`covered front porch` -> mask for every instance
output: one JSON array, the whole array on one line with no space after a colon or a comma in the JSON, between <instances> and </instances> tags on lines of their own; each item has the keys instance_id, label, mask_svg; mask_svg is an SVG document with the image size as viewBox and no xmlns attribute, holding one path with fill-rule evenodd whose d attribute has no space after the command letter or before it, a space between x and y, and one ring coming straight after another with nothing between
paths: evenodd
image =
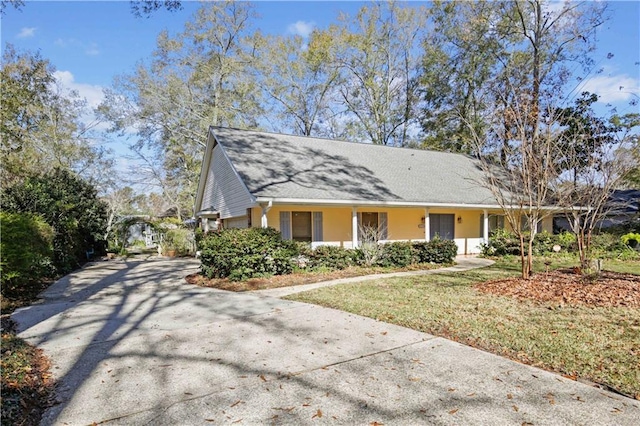
<instances>
[{"instance_id":1,"label":"covered front porch","mask_svg":"<svg viewBox=\"0 0 640 426\"><path fill-rule=\"evenodd\" d=\"M246 218L240 220L246 226L272 227L280 231L285 239L308 242L314 247L321 245L330 245L352 248L358 247L363 239L363 228L377 229L377 240L382 243L396 241L428 241L438 237L444 239L454 240L458 248L458 254L480 254L481 243L488 241L490 231L505 225L500 209L452 206L420 207L387 206L373 205L330 206L299 204L276 204L267 202L248 210ZM238 218L223 220L223 227L237 227ZM550 220L548 226L550 231L552 226Z\"/></svg>"}]
</instances>

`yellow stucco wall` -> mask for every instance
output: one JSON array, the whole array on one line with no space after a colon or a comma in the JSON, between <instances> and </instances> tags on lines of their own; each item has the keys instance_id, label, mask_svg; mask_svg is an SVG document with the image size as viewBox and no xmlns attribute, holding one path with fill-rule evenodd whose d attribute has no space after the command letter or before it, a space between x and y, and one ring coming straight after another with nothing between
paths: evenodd
<instances>
[{"instance_id":1,"label":"yellow stucco wall","mask_svg":"<svg viewBox=\"0 0 640 426\"><path fill-rule=\"evenodd\" d=\"M310 211L323 213L323 240L329 242L351 242L352 238L351 232L352 226L352 207L322 207L298 205L280 205L271 207L267 214L268 225L280 231L280 211ZM425 215L425 208L390 208L358 207L357 212L386 212L388 219L388 240L424 240L425 234L422 219ZM482 210L471 210L439 209L429 208L429 214L455 214L455 238L481 238L481 222ZM252 208L251 219L252 226L257 227L261 226L261 207Z\"/></svg>"}]
</instances>

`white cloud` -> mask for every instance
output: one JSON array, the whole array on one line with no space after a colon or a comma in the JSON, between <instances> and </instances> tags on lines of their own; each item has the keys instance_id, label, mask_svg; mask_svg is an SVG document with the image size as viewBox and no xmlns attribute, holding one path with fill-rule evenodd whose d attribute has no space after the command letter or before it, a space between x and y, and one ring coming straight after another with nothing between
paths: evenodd
<instances>
[{"instance_id":1,"label":"white cloud","mask_svg":"<svg viewBox=\"0 0 640 426\"><path fill-rule=\"evenodd\" d=\"M37 28L35 27L23 27L20 31L16 37L19 38L30 38L35 36L35 33Z\"/></svg>"},{"instance_id":2,"label":"white cloud","mask_svg":"<svg viewBox=\"0 0 640 426\"><path fill-rule=\"evenodd\" d=\"M299 35L306 38L310 35L313 30L315 26L315 22L311 21L309 22L302 21L298 21L294 23L287 26L287 32L294 34Z\"/></svg>"},{"instance_id":3,"label":"white cloud","mask_svg":"<svg viewBox=\"0 0 640 426\"><path fill-rule=\"evenodd\" d=\"M73 74L69 71L63 71L59 70L54 72L54 77L64 93L76 92L80 98L85 98L87 108L80 120L87 126L91 125L96 130L104 130L108 127L108 123L100 123L96 125L96 117L93 110L103 101L104 95L102 86L76 82Z\"/></svg>"},{"instance_id":4,"label":"white cloud","mask_svg":"<svg viewBox=\"0 0 640 426\"><path fill-rule=\"evenodd\" d=\"M54 44L60 47L66 48L69 44L69 41L61 38L59 38L55 40Z\"/></svg>"},{"instance_id":5,"label":"white cloud","mask_svg":"<svg viewBox=\"0 0 640 426\"><path fill-rule=\"evenodd\" d=\"M54 44L62 48L67 48L82 49L87 55L92 56L100 55L100 51L98 47L97 43L93 42L88 44L86 44L74 38L62 39L64 38L59 38L54 41Z\"/></svg>"},{"instance_id":6,"label":"white cloud","mask_svg":"<svg viewBox=\"0 0 640 426\"><path fill-rule=\"evenodd\" d=\"M634 97L640 96L640 81L625 74L619 75L597 76L584 80L579 88L579 92L586 91L599 95L599 102L606 103L610 103L627 101Z\"/></svg>"},{"instance_id":7,"label":"white cloud","mask_svg":"<svg viewBox=\"0 0 640 426\"><path fill-rule=\"evenodd\" d=\"M79 96L86 99L89 107L93 108L97 107L104 98L102 86L75 82L75 78L70 71L61 71L59 70L54 72L54 77L62 87L68 90L72 90L77 92Z\"/></svg>"},{"instance_id":8,"label":"white cloud","mask_svg":"<svg viewBox=\"0 0 640 426\"><path fill-rule=\"evenodd\" d=\"M87 55L94 56L99 55L100 52L96 43L91 43L89 47L85 50L85 52Z\"/></svg>"}]
</instances>

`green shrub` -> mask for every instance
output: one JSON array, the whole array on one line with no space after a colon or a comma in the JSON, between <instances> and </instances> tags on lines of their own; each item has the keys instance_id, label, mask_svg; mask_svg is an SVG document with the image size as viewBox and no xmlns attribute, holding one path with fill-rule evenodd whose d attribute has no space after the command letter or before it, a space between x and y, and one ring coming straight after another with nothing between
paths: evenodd
<instances>
[{"instance_id":1,"label":"green shrub","mask_svg":"<svg viewBox=\"0 0 640 426\"><path fill-rule=\"evenodd\" d=\"M130 245L130 247L145 248L146 248L146 242L143 240L138 239L138 240L133 241Z\"/></svg>"},{"instance_id":2,"label":"green shrub","mask_svg":"<svg viewBox=\"0 0 640 426\"><path fill-rule=\"evenodd\" d=\"M624 244L621 242L620 238L613 234L605 232L600 233L592 235L591 244L591 249L595 252L599 253L603 253L611 251L618 251L625 248Z\"/></svg>"},{"instance_id":3,"label":"green shrub","mask_svg":"<svg viewBox=\"0 0 640 426\"><path fill-rule=\"evenodd\" d=\"M620 238L621 242L625 245L632 248L636 248L640 242L640 233L633 233L631 232L624 235Z\"/></svg>"},{"instance_id":4,"label":"green shrub","mask_svg":"<svg viewBox=\"0 0 640 426\"><path fill-rule=\"evenodd\" d=\"M203 237L200 246L202 264L201 269L203 274L210 278L228 278L234 280L240 280L271 275L279 275L291 273L294 265L293 258L298 255L298 247L295 242L282 240L279 232L272 228L249 228L247 229L227 229L210 232Z\"/></svg>"},{"instance_id":5,"label":"green shrub","mask_svg":"<svg viewBox=\"0 0 640 426\"><path fill-rule=\"evenodd\" d=\"M559 234L555 235L556 240L558 245L567 251L571 252L575 252L577 250L576 243L577 239L575 234L571 232L565 231Z\"/></svg>"},{"instance_id":6,"label":"green shrub","mask_svg":"<svg viewBox=\"0 0 640 426\"><path fill-rule=\"evenodd\" d=\"M457 254L458 248L453 240L448 240L437 238L434 239L427 242L413 242L413 248L414 256L419 263L435 263L440 264L453 262Z\"/></svg>"},{"instance_id":7,"label":"green shrub","mask_svg":"<svg viewBox=\"0 0 640 426\"><path fill-rule=\"evenodd\" d=\"M176 250L180 255L193 254L195 251L195 236L192 230L182 228L170 229L164 233L161 245L165 251L168 250Z\"/></svg>"},{"instance_id":8,"label":"green shrub","mask_svg":"<svg viewBox=\"0 0 640 426\"><path fill-rule=\"evenodd\" d=\"M309 260L309 266L314 269L323 268L327 268L333 270L337 269L341 270L346 268L355 264L354 255L353 251L341 247L323 245L317 247L305 255Z\"/></svg>"},{"instance_id":9,"label":"green shrub","mask_svg":"<svg viewBox=\"0 0 640 426\"><path fill-rule=\"evenodd\" d=\"M30 213L40 215L54 230L53 243L53 261L59 273L67 273L87 261L86 252L92 249L98 254L103 252L106 245L104 238L106 231L107 207L105 203L98 199L96 189L73 172L56 168L52 172L39 176L32 176L2 191L2 207L4 211L18 213Z\"/></svg>"},{"instance_id":10,"label":"green shrub","mask_svg":"<svg viewBox=\"0 0 640 426\"><path fill-rule=\"evenodd\" d=\"M493 256L516 255L520 255L520 243L519 239L515 234L504 229L497 229L490 235L488 244L482 244L481 249L483 255Z\"/></svg>"},{"instance_id":11,"label":"green shrub","mask_svg":"<svg viewBox=\"0 0 640 426\"><path fill-rule=\"evenodd\" d=\"M545 230L536 234L533 241L533 251L534 255L539 255L553 252L553 247L557 241L554 235Z\"/></svg>"},{"instance_id":12,"label":"green shrub","mask_svg":"<svg viewBox=\"0 0 640 426\"><path fill-rule=\"evenodd\" d=\"M380 266L389 267L405 267L415 262L414 254L414 250L411 242L403 242L400 241L383 244L382 247L382 254L378 262Z\"/></svg>"},{"instance_id":13,"label":"green shrub","mask_svg":"<svg viewBox=\"0 0 640 426\"><path fill-rule=\"evenodd\" d=\"M9 297L22 286L28 285L31 281L53 276L55 272L52 264L53 246L53 230L42 218L36 215L21 213L12 213L0 212L0 227L2 235L0 242L0 278L2 294Z\"/></svg>"}]
</instances>

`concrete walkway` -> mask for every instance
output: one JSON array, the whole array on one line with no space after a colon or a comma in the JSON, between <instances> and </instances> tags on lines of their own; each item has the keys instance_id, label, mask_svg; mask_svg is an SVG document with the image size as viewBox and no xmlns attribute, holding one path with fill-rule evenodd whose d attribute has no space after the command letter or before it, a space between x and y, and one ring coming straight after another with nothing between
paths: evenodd
<instances>
[{"instance_id":1,"label":"concrete walkway","mask_svg":"<svg viewBox=\"0 0 640 426\"><path fill-rule=\"evenodd\" d=\"M43 425L86 425L94 422L110 425L312 424L365 425L469 424L512 425L530 424L561 425L567 424L632 425L640 418L639 402L443 339L416 331L335 310L248 293L233 293L187 285L182 277L198 268L197 261L180 259L139 262L101 262L64 277L45 292L43 303L16 311L13 316L21 331L20 336L41 347L52 360L52 372L59 382L58 403L45 413Z\"/></svg>"},{"instance_id":2,"label":"concrete walkway","mask_svg":"<svg viewBox=\"0 0 640 426\"><path fill-rule=\"evenodd\" d=\"M398 272L383 274L375 274L363 276L338 279L303 285L261 290L257 290L253 292L264 296L277 297L283 297L289 295L324 287L350 283L388 278L435 274L466 271L489 266L496 262L491 260L472 256L457 256L455 266L430 270L425 270Z\"/></svg>"}]
</instances>

